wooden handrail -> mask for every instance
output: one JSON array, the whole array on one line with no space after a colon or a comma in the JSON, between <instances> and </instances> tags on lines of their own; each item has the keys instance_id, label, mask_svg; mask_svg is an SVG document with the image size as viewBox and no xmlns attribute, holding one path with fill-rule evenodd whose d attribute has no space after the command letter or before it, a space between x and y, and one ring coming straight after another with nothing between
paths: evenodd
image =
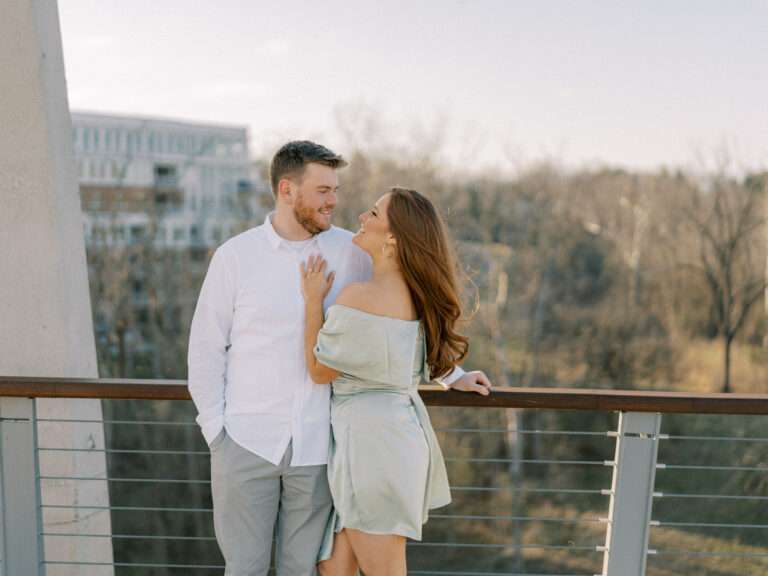
<instances>
[{"instance_id":1,"label":"wooden handrail","mask_svg":"<svg viewBox=\"0 0 768 576\"><path fill-rule=\"evenodd\" d=\"M703 394L682 392L557 388L497 388L487 397L469 393L442 390L439 386L421 386L419 391L426 404L433 406L511 408L550 410L610 411L750 415L768 415L768 394ZM0 376L0 397L63 398L174 400L191 400L185 380L87 379Z\"/></svg>"}]
</instances>

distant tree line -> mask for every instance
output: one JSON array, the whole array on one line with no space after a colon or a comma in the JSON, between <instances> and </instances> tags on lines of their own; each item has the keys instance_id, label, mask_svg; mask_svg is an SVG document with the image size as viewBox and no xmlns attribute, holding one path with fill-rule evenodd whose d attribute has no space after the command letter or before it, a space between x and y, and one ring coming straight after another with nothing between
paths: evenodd
<instances>
[{"instance_id":1,"label":"distant tree line","mask_svg":"<svg viewBox=\"0 0 768 576\"><path fill-rule=\"evenodd\" d=\"M467 332L473 340L468 366L486 370L498 384L517 386L553 386L766 391L732 379L735 350L740 352L744 369L758 373L768 366L766 344L767 173L732 176L724 169L698 175L678 171L634 172L617 169L566 170L553 164L534 164L511 175L450 172L433 156L354 148L346 153L351 165L340 173L342 185L335 224L356 230L358 216L392 185L413 187L429 196L444 213L457 245L466 286ZM185 379L187 335L195 301L211 251L159 247L150 236L126 247L90 243L88 259L101 376ZM612 458L588 439L542 445L539 435L527 440L512 433L495 436L440 437L447 452L509 457L511 465L497 470L451 463L451 479L473 486L538 485L554 479L563 486L606 484L600 473L516 465L527 457ZM613 423L585 415L451 410L433 415L437 424L447 427L489 426L503 429L556 427L604 430ZM119 448L206 450L196 426L122 426L107 429L108 445ZM115 533L165 533L212 538L210 517L206 512L142 514L112 512ZM110 455L111 476L207 478L207 462L203 456L127 456ZM155 485L111 485L112 505L210 508L209 488L203 483L160 492ZM213 542L150 544L115 541L116 557L153 562L221 562ZM530 497L478 496L471 502L455 504L468 514L507 508L512 516L549 507L563 514L593 514L599 505ZM190 403L107 402L104 417L116 420L175 420L191 423L195 412ZM522 552L502 562L471 565L514 570L600 570L588 563L554 564L552 558L524 562ZM513 523L505 528L519 544L535 533L546 542L580 536L561 527ZM430 529L444 539L472 533L487 542L501 537L492 531L480 532L477 523L456 521L449 525L433 522ZM739 507L740 523L765 521L758 509ZM761 459L762 451L729 455L733 464ZM272 202L268 192L253 190L260 198L242 198L243 206ZM717 490L715 478L696 479L698 491ZM240 230L259 224L254 213L244 210ZM705 383L691 380L691 365L705 373ZM751 479L734 475L728 486L746 486ZM735 538L750 542L754 535L736 534Z\"/></svg>"}]
</instances>

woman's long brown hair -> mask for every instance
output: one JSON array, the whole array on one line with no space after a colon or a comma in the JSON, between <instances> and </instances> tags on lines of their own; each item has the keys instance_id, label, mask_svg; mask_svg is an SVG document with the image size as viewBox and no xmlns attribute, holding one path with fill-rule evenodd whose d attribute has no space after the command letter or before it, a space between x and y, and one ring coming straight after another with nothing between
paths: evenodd
<instances>
[{"instance_id":1,"label":"woman's long brown hair","mask_svg":"<svg viewBox=\"0 0 768 576\"><path fill-rule=\"evenodd\" d=\"M466 356L469 346L468 338L456 332L455 327L462 313L457 284L455 259L444 222L430 201L416 191L403 188L391 188L387 213L390 231L395 236L399 264L411 294L418 315L424 327L427 350L427 362L433 379L443 376Z\"/></svg>"}]
</instances>

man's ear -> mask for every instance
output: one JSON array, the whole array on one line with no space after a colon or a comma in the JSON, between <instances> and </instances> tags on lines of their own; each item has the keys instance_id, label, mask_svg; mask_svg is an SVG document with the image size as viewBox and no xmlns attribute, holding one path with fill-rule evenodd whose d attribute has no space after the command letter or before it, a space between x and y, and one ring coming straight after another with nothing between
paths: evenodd
<instances>
[{"instance_id":1,"label":"man's ear","mask_svg":"<svg viewBox=\"0 0 768 576\"><path fill-rule=\"evenodd\" d=\"M285 203L289 204L293 204L293 183L287 178L281 178L278 183L277 199Z\"/></svg>"}]
</instances>

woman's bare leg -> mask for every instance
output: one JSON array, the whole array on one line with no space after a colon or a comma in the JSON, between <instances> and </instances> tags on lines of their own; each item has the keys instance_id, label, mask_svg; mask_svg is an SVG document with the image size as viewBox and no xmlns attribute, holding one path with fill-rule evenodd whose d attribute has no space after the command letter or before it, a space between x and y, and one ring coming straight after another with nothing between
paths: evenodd
<instances>
[{"instance_id":1,"label":"woman's bare leg","mask_svg":"<svg viewBox=\"0 0 768 576\"><path fill-rule=\"evenodd\" d=\"M359 565L365 576L406 576L406 538L398 535L385 535L371 534L351 529L347 529L348 540Z\"/></svg>"},{"instance_id":2,"label":"woman's bare leg","mask_svg":"<svg viewBox=\"0 0 768 576\"><path fill-rule=\"evenodd\" d=\"M345 529L334 535L334 542L332 556L327 560L323 561L318 564L318 569L320 576L356 576L358 569L358 564L346 533Z\"/></svg>"}]
</instances>

